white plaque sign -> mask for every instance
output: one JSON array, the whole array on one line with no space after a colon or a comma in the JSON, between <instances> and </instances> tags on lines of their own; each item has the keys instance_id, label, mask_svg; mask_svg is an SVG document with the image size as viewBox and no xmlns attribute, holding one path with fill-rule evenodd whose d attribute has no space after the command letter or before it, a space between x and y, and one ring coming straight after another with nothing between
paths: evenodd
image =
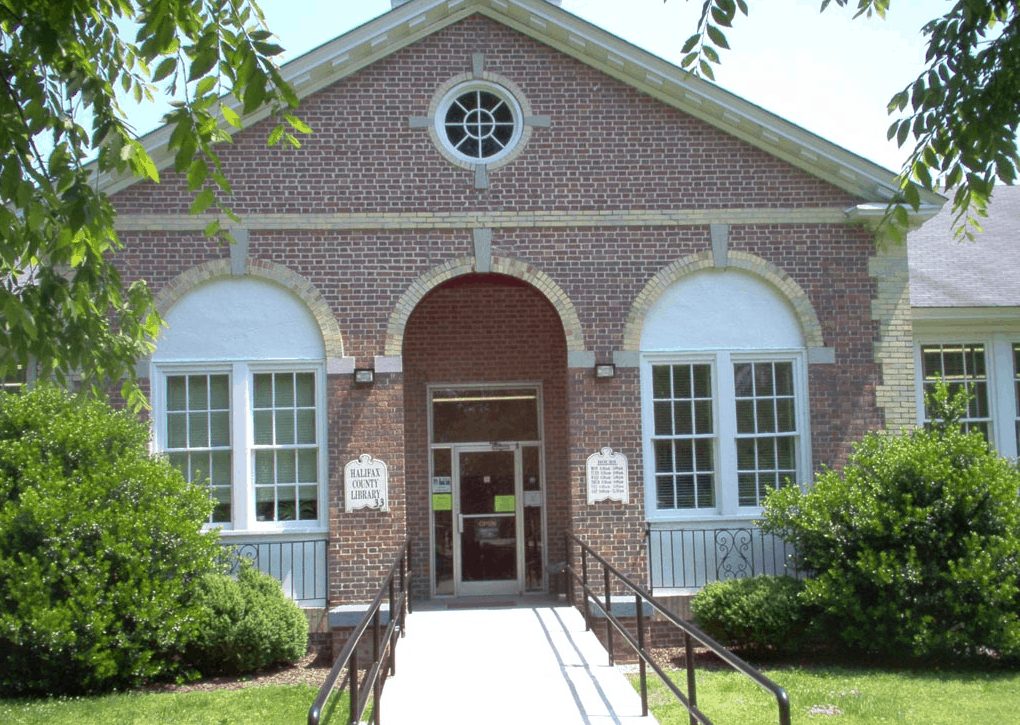
<instances>
[{"instance_id":1,"label":"white plaque sign","mask_svg":"<svg viewBox=\"0 0 1020 725\"><path fill-rule=\"evenodd\" d=\"M361 454L358 459L348 462L344 468L345 496L345 511L350 512L357 509L370 508L388 511L388 468L385 462L378 460L367 454Z\"/></svg>"},{"instance_id":2,"label":"white plaque sign","mask_svg":"<svg viewBox=\"0 0 1020 725\"><path fill-rule=\"evenodd\" d=\"M629 483L628 462L625 455L614 451L609 447L603 447L600 451L588 457L587 462L587 485L588 503L592 504L603 500L614 500L629 504Z\"/></svg>"}]
</instances>

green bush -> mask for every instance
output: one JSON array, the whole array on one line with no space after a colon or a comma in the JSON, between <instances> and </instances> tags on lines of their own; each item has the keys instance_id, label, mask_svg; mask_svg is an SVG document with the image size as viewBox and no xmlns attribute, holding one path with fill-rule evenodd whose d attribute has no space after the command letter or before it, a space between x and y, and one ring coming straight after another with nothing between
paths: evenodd
<instances>
[{"instance_id":1,"label":"green bush","mask_svg":"<svg viewBox=\"0 0 1020 725\"><path fill-rule=\"evenodd\" d=\"M200 533L211 506L207 492L186 482L167 462L149 456L149 428L126 412L113 411L105 402L73 396L53 387L42 386L22 394L0 394L0 692L6 694L83 692L126 686L178 672L177 655L196 629L197 609L189 602L193 583L212 568L217 549L216 536Z\"/></svg>"},{"instance_id":2,"label":"green bush","mask_svg":"<svg viewBox=\"0 0 1020 725\"><path fill-rule=\"evenodd\" d=\"M240 570L236 579L224 574L209 574L201 580L196 599L202 610L200 632L189 648L186 658L189 663L204 675L248 673L273 664L296 661L306 654L308 638L308 622L300 608L284 594L278 581L246 564Z\"/></svg>"},{"instance_id":3,"label":"green bush","mask_svg":"<svg viewBox=\"0 0 1020 725\"><path fill-rule=\"evenodd\" d=\"M939 400L931 401L943 423L897 436L870 435L856 447L842 474L831 470L821 473L809 493L790 487L772 493L765 502L764 528L795 545L802 569L813 573L801 597L805 603L818 608L827 627L847 646L862 653L896 657L938 658L994 652L1005 657L1020 656L1020 476L1014 464L996 456L978 433L963 434L956 420L966 400L947 401L944 389Z\"/></svg>"},{"instance_id":4,"label":"green bush","mask_svg":"<svg viewBox=\"0 0 1020 725\"><path fill-rule=\"evenodd\" d=\"M760 654L770 652L780 654L796 651L806 643L809 629L809 617L798 596L805 586L803 581L788 576L757 576L757 577L720 581L707 584L692 600L692 611L697 624L710 635L728 646L734 646Z\"/></svg>"}]
</instances>

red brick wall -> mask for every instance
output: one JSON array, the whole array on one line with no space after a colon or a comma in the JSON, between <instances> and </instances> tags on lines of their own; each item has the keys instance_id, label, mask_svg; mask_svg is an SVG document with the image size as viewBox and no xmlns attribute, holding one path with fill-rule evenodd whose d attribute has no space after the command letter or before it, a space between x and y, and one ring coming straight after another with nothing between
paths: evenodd
<instances>
[{"instance_id":1,"label":"red brick wall","mask_svg":"<svg viewBox=\"0 0 1020 725\"><path fill-rule=\"evenodd\" d=\"M554 308L538 290L511 278L494 275L474 275L454 280L433 290L420 302L408 322L404 344L406 458L408 475L408 528L419 544L414 574L421 579L416 591L428 592L429 491L428 474L427 385L431 383L541 382L542 389L548 536L554 543L550 562L563 559L557 555L565 528L569 526L570 512L567 455L566 347L562 324Z\"/></svg>"},{"instance_id":2,"label":"red brick wall","mask_svg":"<svg viewBox=\"0 0 1020 725\"><path fill-rule=\"evenodd\" d=\"M406 534L406 497L404 484L403 405L403 383L400 375L377 375L373 386L352 386L351 376L329 376L329 522L330 538L328 558L330 602L367 602L374 596L383 577L389 568ZM390 512L366 509L345 513L343 470L346 463L357 458L362 452L388 463Z\"/></svg>"},{"instance_id":3,"label":"red brick wall","mask_svg":"<svg viewBox=\"0 0 1020 725\"><path fill-rule=\"evenodd\" d=\"M234 209L243 215L261 213L598 211L603 210L846 207L858 201L842 191L487 18L473 17L418 42L303 101L301 114L316 130L299 152L264 147L268 121L239 134L223 149L224 171L235 186ZM532 287L489 278L477 283L448 284L426 296L410 319L404 342L404 374L378 374L375 386L358 389L347 374L329 377L330 587L333 602L367 598L405 530L427 542L425 383L542 380L545 399L546 466L552 562L562 558L557 527L566 521L638 580L645 576L641 539L643 504L639 393L636 369L621 368L614 380L595 381L590 369L567 370L562 324L553 307ZM869 318L874 286L866 271L873 244L867 231L841 225L733 225L730 247L755 253L789 274L807 293L819 317L826 344L836 348L836 365L810 365L812 444L815 464L839 465L859 435L883 423L873 395L881 373L872 359L879 326ZM251 228L249 256L283 264L315 285L339 323L346 353L365 367L383 353L389 319L401 297L415 281L444 262L473 254L471 229L266 230ZM651 277L678 258L710 248L709 227L609 226L494 228L492 254L523 261L553 280L571 299L583 329L584 346L603 361L620 348L632 302ZM408 116L424 115L437 87L468 69L474 52L484 52L486 67L520 85L535 113L551 117L551 128L537 128L519 158L492 173L488 190L474 189L471 173L448 163L432 145L425 130L409 128ZM229 256L228 248L194 233L162 231L122 233L126 248L118 257L127 279L146 278L156 292L178 274L205 261ZM342 465L363 452L389 463L392 512L343 513ZM583 463L605 444L624 452L630 461L631 503L586 505ZM167 169L160 185L141 183L114 195L121 214L186 212L190 199L181 180ZM427 552L418 545L419 575Z\"/></svg>"},{"instance_id":4,"label":"red brick wall","mask_svg":"<svg viewBox=\"0 0 1020 725\"><path fill-rule=\"evenodd\" d=\"M434 34L303 100L300 114L314 129L298 153L281 147L266 149L264 140L273 123L269 119L240 134L220 152L235 193L234 208L239 213L317 213L361 211L431 211L641 208L792 207L853 204L851 196L745 143L492 20L475 16ZM484 52L486 70L508 77L521 88L535 113L551 116L552 128L536 130L520 158L493 173L489 190L474 190L471 172L454 167L434 149L425 130L409 128L408 116L424 116L438 86L471 69L471 54ZM165 171L162 185L139 184L117 196L120 210L185 213L189 204L182 180Z\"/></svg>"}]
</instances>

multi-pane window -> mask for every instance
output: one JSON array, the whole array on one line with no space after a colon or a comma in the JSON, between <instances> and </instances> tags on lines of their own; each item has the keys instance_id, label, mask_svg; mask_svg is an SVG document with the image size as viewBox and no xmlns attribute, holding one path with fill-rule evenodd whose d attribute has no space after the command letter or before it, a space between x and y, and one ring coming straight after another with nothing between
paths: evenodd
<instances>
[{"instance_id":1,"label":"multi-pane window","mask_svg":"<svg viewBox=\"0 0 1020 725\"><path fill-rule=\"evenodd\" d=\"M214 502L214 508L209 520L213 523L227 523L231 522L232 454L230 420L230 379L228 374L186 374L166 376L166 437L165 449L171 463L192 483L208 485Z\"/></svg>"},{"instance_id":2,"label":"multi-pane window","mask_svg":"<svg viewBox=\"0 0 1020 725\"><path fill-rule=\"evenodd\" d=\"M946 383L951 395L962 389L970 396L966 414L961 422L965 431L978 430L987 440L991 440L991 420L988 401L988 379L984 344L935 344L921 346L922 388L925 398L933 392L937 383L941 381ZM925 421L931 420L931 414L926 401L925 408Z\"/></svg>"},{"instance_id":3,"label":"multi-pane window","mask_svg":"<svg viewBox=\"0 0 1020 725\"><path fill-rule=\"evenodd\" d=\"M255 513L257 521L309 521L318 519L318 454L315 377L312 372L275 372L254 374L253 417Z\"/></svg>"},{"instance_id":4,"label":"multi-pane window","mask_svg":"<svg viewBox=\"0 0 1020 725\"><path fill-rule=\"evenodd\" d=\"M653 442L655 465L655 486L657 506L663 509L683 509L715 507L715 468L713 411L711 366L707 364L679 364L675 365L656 365L652 367L653 389Z\"/></svg>"},{"instance_id":5,"label":"multi-pane window","mask_svg":"<svg viewBox=\"0 0 1020 725\"><path fill-rule=\"evenodd\" d=\"M739 506L760 506L767 492L796 480L797 443L798 437L793 366L792 362L740 362L733 365L736 414L736 435Z\"/></svg>"},{"instance_id":6,"label":"multi-pane window","mask_svg":"<svg viewBox=\"0 0 1020 725\"><path fill-rule=\"evenodd\" d=\"M764 356L726 350L692 355L690 360L651 360L645 370L645 408L647 495L650 515L693 514L709 511L725 515L747 515L746 509L761 507L768 492L797 482L806 468L802 378L798 368L802 358L795 352Z\"/></svg>"}]
</instances>

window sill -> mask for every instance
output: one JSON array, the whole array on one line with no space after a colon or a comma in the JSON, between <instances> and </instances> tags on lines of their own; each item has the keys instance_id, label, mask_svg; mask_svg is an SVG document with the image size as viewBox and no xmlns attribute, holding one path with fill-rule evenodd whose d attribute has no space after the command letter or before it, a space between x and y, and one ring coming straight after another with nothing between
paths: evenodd
<instances>
[{"instance_id":1,"label":"window sill","mask_svg":"<svg viewBox=\"0 0 1020 725\"><path fill-rule=\"evenodd\" d=\"M741 528L754 527L761 516L761 510L755 512L742 512L734 514L724 514L720 513L708 514L703 513L688 515L663 515L646 518L646 524L653 529L664 529L672 527L691 528Z\"/></svg>"},{"instance_id":2,"label":"window sill","mask_svg":"<svg viewBox=\"0 0 1020 725\"><path fill-rule=\"evenodd\" d=\"M291 539L295 540L306 539L327 539L329 534L328 529L320 527L308 528L250 529L239 530L235 529L219 529L220 538L225 541L236 539L250 541L261 539L277 541L283 539ZM218 530L214 527L208 527L206 531Z\"/></svg>"}]
</instances>

